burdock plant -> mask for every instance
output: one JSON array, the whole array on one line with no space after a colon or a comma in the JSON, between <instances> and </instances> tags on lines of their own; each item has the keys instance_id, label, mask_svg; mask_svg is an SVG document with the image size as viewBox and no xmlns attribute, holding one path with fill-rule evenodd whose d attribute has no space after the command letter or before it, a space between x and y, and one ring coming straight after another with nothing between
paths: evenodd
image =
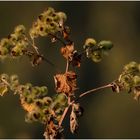
<instances>
[{"instance_id":1,"label":"burdock plant","mask_svg":"<svg viewBox=\"0 0 140 140\"><path fill-rule=\"evenodd\" d=\"M79 119L83 114L83 110L84 110L79 102L80 99L98 90L109 88L114 92L119 93L124 90L129 93L133 94L135 100L138 100L140 96L140 64L133 61L126 65L124 67L121 74L113 81L103 86L91 89L80 94L75 94L75 90L77 92L80 87L77 86L77 81L78 75L75 71L76 68L80 68L82 62L82 58L85 57L91 60L95 63L100 62L105 56L113 47L113 43L108 40L102 40L98 42L93 38L88 38L83 42L83 46L80 51L75 49L74 42L71 40L70 35L71 30L69 26L65 25L65 22L67 18L66 14L63 12L56 12L53 8L49 7L44 12L39 15L28 32L27 33L26 29L24 25L19 25L15 27L14 31L5 38L1 39L0 44L0 59L4 59L8 57L15 59L24 56L28 57L33 67L40 65L44 61L52 65L54 63L43 56L35 42L36 38L41 37L46 37L51 39L51 43L60 42L62 46L59 53L63 56L66 62L65 71L54 75L49 75L54 77L55 89L56 93L55 96L48 96L48 88L45 86L35 86L30 83L21 84L17 75L0 74L0 96L4 96L7 92L12 91L14 95L18 95L23 109L26 111L25 120L26 122L30 122L37 121L41 123L45 126L44 134L43 134L46 139L62 138L66 128L63 127L63 122L66 117L69 117L70 129L71 133L76 133L79 126Z\"/></svg>"}]
</instances>

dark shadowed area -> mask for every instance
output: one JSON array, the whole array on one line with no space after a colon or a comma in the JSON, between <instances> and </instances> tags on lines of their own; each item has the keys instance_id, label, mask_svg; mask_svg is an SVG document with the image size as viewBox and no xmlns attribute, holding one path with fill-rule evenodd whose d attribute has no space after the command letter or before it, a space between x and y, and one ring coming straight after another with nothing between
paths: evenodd
<instances>
[{"instance_id":1,"label":"dark shadowed area","mask_svg":"<svg viewBox=\"0 0 140 140\"><path fill-rule=\"evenodd\" d=\"M28 31L36 17L48 7L52 7L58 11L63 11L68 15L67 23L72 29L71 37L75 44L77 50L82 48L86 38L91 37L95 38L97 41L104 40L110 40L114 43L114 47L109 54L99 63L95 63L88 59L84 59L80 69L76 69L78 76L78 83L79 91L76 93L79 94L89 89L103 85L116 79L121 72L124 65L133 60L134 61L140 62L140 12L139 13L140 6L140 2L68 2L64 1L58 2L44 2L0 2L0 38L6 37L10 33L11 33L17 24L24 24ZM106 89L106 90L97 92L81 99L81 104L85 109L83 117L80 118L80 126L77 134L73 135L69 134L69 128L68 119L66 119L65 131L66 138L140 138L140 103L136 102L130 94L124 93L118 94L114 93L110 90ZM25 123L24 118L25 112L21 107L17 96L13 96L11 92L5 96L0 98L0 138L43 138L42 134L44 130L43 126L38 123ZM57 73L56 69L45 62L37 67L32 67L28 59L24 57L22 57L16 60L8 59L0 62L0 73L16 74L19 76L21 83L31 82L35 85L44 85L48 86L50 95L55 94L53 76ZM49 38L40 38L35 41L44 55L63 71L65 70L65 59L60 54L59 47L60 49L60 43L53 45L50 42Z\"/></svg>"}]
</instances>

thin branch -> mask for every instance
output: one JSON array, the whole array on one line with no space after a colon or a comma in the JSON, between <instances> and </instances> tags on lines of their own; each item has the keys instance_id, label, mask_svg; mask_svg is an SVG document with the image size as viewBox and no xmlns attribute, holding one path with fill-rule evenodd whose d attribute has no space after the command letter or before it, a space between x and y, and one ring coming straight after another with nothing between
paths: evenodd
<instances>
[{"instance_id":1,"label":"thin branch","mask_svg":"<svg viewBox=\"0 0 140 140\"><path fill-rule=\"evenodd\" d=\"M112 87L112 83L105 85L100 87L89 90L79 95L80 96L76 99L78 100L79 98L83 98L82 97L92 93L99 90Z\"/></svg>"},{"instance_id":2,"label":"thin branch","mask_svg":"<svg viewBox=\"0 0 140 140\"><path fill-rule=\"evenodd\" d=\"M66 68L65 72L68 72L69 66L69 60L67 58Z\"/></svg>"},{"instance_id":3,"label":"thin branch","mask_svg":"<svg viewBox=\"0 0 140 140\"><path fill-rule=\"evenodd\" d=\"M80 94L78 98L72 101L70 101L70 97L68 97L68 105L65 109L63 113L59 122L59 126L60 128L66 115L70 107L71 106L77 101L82 98L82 97L87 95L91 93L102 89L109 88L113 86L111 82L110 84L105 85L100 87L89 90L81 94Z\"/></svg>"},{"instance_id":4,"label":"thin branch","mask_svg":"<svg viewBox=\"0 0 140 140\"><path fill-rule=\"evenodd\" d=\"M71 105L71 104L67 106L64 111L59 122L59 127L61 127L63 121Z\"/></svg>"},{"instance_id":5,"label":"thin branch","mask_svg":"<svg viewBox=\"0 0 140 140\"><path fill-rule=\"evenodd\" d=\"M54 68L55 68L55 70L60 72L61 71L59 67L58 69L58 66L57 66L52 62L48 59L42 55L41 54L37 54L38 56L42 58L42 60L50 65ZM27 57L31 57L36 54L34 53L36 52L29 51L27 50L25 53L25 55L29 56Z\"/></svg>"},{"instance_id":6,"label":"thin branch","mask_svg":"<svg viewBox=\"0 0 140 140\"><path fill-rule=\"evenodd\" d=\"M38 55L39 53L38 48L39 47L35 46L35 42L33 38L32 39L32 46L36 52Z\"/></svg>"},{"instance_id":7,"label":"thin branch","mask_svg":"<svg viewBox=\"0 0 140 140\"><path fill-rule=\"evenodd\" d=\"M57 36L53 34L49 33L50 36L53 37L59 41L65 46L66 46L66 44L62 39Z\"/></svg>"},{"instance_id":8,"label":"thin branch","mask_svg":"<svg viewBox=\"0 0 140 140\"><path fill-rule=\"evenodd\" d=\"M38 55L39 53L38 48L39 47L35 46L35 42L33 38L31 37L30 37L32 41L30 41L28 37L24 36L25 38L28 42L33 48Z\"/></svg>"},{"instance_id":9,"label":"thin branch","mask_svg":"<svg viewBox=\"0 0 140 140\"><path fill-rule=\"evenodd\" d=\"M10 87L10 85L5 79L1 79L1 81L5 84Z\"/></svg>"},{"instance_id":10,"label":"thin branch","mask_svg":"<svg viewBox=\"0 0 140 140\"><path fill-rule=\"evenodd\" d=\"M61 127L63 121L71 105L70 98L69 96L68 99L68 105L65 109L63 113L59 122L59 127Z\"/></svg>"}]
</instances>

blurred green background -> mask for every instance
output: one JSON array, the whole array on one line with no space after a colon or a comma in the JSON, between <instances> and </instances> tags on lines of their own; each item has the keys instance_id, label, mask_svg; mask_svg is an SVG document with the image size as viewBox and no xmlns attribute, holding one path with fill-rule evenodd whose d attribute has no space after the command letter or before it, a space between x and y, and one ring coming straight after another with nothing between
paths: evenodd
<instances>
[{"instance_id":1,"label":"blurred green background","mask_svg":"<svg viewBox=\"0 0 140 140\"><path fill-rule=\"evenodd\" d=\"M83 62L80 69L77 69L78 77L78 83L79 91L77 94L87 90L110 82L118 77L121 72L123 65L133 60L139 62L140 56L140 2L93 2L95 1L87 2L69 2L63 1L57 2L45 1L43 2L0 2L0 38L6 37L10 33L11 33L16 25L23 24L29 29L36 18L44 9L50 6L54 7L58 11L64 11L68 17L67 24L71 27L72 31L71 36L75 44L76 49L81 49L84 42L87 37L93 37L98 41L105 39L113 41L114 47L111 51L108 57L105 57L102 62L96 64L89 60L83 60ZM77 135L71 135L69 132L69 127L68 120L66 120L65 133L66 138L140 138L140 104L132 99L132 96L126 93L116 94L107 89L106 90L97 92L98 93L86 97L81 100L81 104L85 110L84 115L80 120L80 127ZM25 112L22 110L17 96L13 96L11 92L4 97L0 97L0 138L43 138L42 134L44 129L43 126L38 123L29 124L24 122L24 118ZM53 75L57 73L54 68L49 65L44 63L37 67L33 68L30 64L27 58L23 57L17 60L6 59L5 61L0 61L0 73L18 74L22 83L31 82L35 85L47 85L49 88L49 93L50 95L54 93L54 88ZM49 44L49 39L44 38L40 38L37 43L43 53L60 68L63 70L65 69L65 61L62 56L58 53L60 44L58 46Z\"/></svg>"}]
</instances>

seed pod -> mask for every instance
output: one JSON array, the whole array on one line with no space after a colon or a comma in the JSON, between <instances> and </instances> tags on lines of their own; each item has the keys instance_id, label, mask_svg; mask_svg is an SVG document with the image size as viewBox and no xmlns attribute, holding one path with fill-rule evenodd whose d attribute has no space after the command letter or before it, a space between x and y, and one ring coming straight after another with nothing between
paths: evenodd
<instances>
[{"instance_id":1,"label":"seed pod","mask_svg":"<svg viewBox=\"0 0 140 140\"><path fill-rule=\"evenodd\" d=\"M35 101L35 105L40 108L43 107L43 101L39 99Z\"/></svg>"},{"instance_id":2,"label":"seed pod","mask_svg":"<svg viewBox=\"0 0 140 140\"><path fill-rule=\"evenodd\" d=\"M102 52L100 51L94 51L91 56L91 59L95 62L100 62L102 59Z\"/></svg>"},{"instance_id":3,"label":"seed pod","mask_svg":"<svg viewBox=\"0 0 140 140\"><path fill-rule=\"evenodd\" d=\"M16 44L18 40L19 35L18 37L18 35L14 33L15 34L10 34L8 38L9 38L10 41L12 46Z\"/></svg>"},{"instance_id":4,"label":"seed pod","mask_svg":"<svg viewBox=\"0 0 140 140\"><path fill-rule=\"evenodd\" d=\"M22 51L18 46L14 46L16 47L12 48L11 54L13 55L11 56L18 56L22 55Z\"/></svg>"},{"instance_id":5,"label":"seed pod","mask_svg":"<svg viewBox=\"0 0 140 140\"><path fill-rule=\"evenodd\" d=\"M1 56L5 56L9 54L9 50L5 47L0 47L0 54Z\"/></svg>"},{"instance_id":6,"label":"seed pod","mask_svg":"<svg viewBox=\"0 0 140 140\"><path fill-rule=\"evenodd\" d=\"M99 47L100 48L104 50L105 51L109 50L113 47L113 43L112 42L107 40L102 40L104 41L100 41L98 45Z\"/></svg>"},{"instance_id":7,"label":"seed pod","mask_svg":"<svg viewBox=\"0 0 140 140\"><path fill-rule=\"evenodd\" d=\"M65 13L63 12L58 12L57 14L60 20L66 21L67 17Z\"/></svg>"},{"instance_id":8,"label":"seed pod","mask_svg":"<svg viewBox=\"0 0 140 140\"><path fill-rule=\"evenodd\" d=\"M47 11L43 12L46 13L44 15L48 16L52 16L53 14L54 12L55 14L55 10L51 7L48 7Z\"/></svg>"},{"instance_id":9,"label":"seed pod","mask_svg":"<svg viewBox=\"0 0 140 140\"><path fill-rule=\"evenodd\" d=\"M3 80L7 80L5 81L9 80L9 76L6 74L4 73L0 75L0 79Z\"/></svg>"},{"instance_id":10,"label":"seed pod","mask_svg":"<svg viewBox=\"0 0 140 140\"><path fill-rule=\"evenodd\" d=\"M137 63L133 61L128 64L124 66L124 71L129 72L138 72L139 70L138 63Z\"/></svg>"},{"instance_id":11,"label":"seed pod","mask_svg":"<svg viewBox=\"0 0 140 140\"><path fill-rule=\"evenodd\" d=\"M140 76L134 76L133 81L134 79L134 83L136 86L140 85Z\"/></svg>"},{"instance_id":12,"label":"seed pod","mask_svg":"<svg viewBox=\"0 0 140 140\"><path fill-rule=\"evenodd\" d=\"M3 38L0 42L0 46L3 47L7 48L8 49L9 49L11 44L10 45L10 40L6 38Z\"/></svg>"},{"instance_id":13,"label":"seed pod","mask_svg":"<svg viewBox=\"0 0 140 140\"><path fill-rule=\"evenodd\" d=\"M24 25L19 25L15 28L14 32L20 34L25 34L25 30L26 30Z\"/></svg>"},{"instance_id":14,"label":"seed pod","mask_svg":"<svg viewBox=\"0 0 140 140\"><path fill-rule=\"evenodd\" d=\"M18 80L18 76L17 75L14 75L10 76L10 78L11 82L16 81Z\"/></svg>"},{"instance_id":15,"label":"seed pod","mask_svg":"<svg viewBox=\"0 0 140 140\"><path fill-rule=\"evenodd\" d=\"M44 15L42 14L41 13L38 17L38 18L40 21L44 21Z\"/></svg>"},{"instance_id":16,"label":"seed pod","mask_svg":"<svg viewBox=\"0 0 140 140\"><path fill-rule=\"evenodd\" d=\"M33 38L37 38L38 36L38 34L35 28L31 28L33 29L30 29L29 33L32 39Z\"/></svg>"},{"instance_id":17,"label":"seed pod","mask_svg":"<svg viewBox=\"0 0 140 140\"><path fill-rule=\"evenodd\" d=\"M87 38L83 47L85 49L89 47L92 47L96 45L96 40L92 38L88 38L88 40Z\"/></svg>"},{"instance_id":18,"label":"seed pod","mask_svg":"<svg viewBox=\"0 0 140 140\"><path fill-rule=\"evenodd\" d=\"M50 97L44 97L43 99L43 103L46 105L50 105L52 102L52 98Z\"/></svg>"},{"instance_id":19,"label":"seed pod","mask_svg":"<svg viewBox=\"0 0 140 140\"><path fill-rule=\"evenodd\" d=\"M46 24L47 24L53 21L53 18L51 16L47 16L45 19Z\"/></svg>"},{"instance_id":20,"label":"seed pod","mask_svg":"<svg viewBox=\"0 0 140 140\"><path fill-rule=\"evenodd\" d=\"M4 96L8 91L8 89L7 85L0 85L0 96Z\"/></svg>"},{"instance_id":21,"label":"seed pod","mask_svg":"<svg viewBox=\"0 0 140 140\"><path fill-rule=\"evenodd\" d=\"M42 86L41 88L40 86L40 91L43 93L47 93L48 92L48 88L46 86Z\"/></svg>"}]
</instances>

